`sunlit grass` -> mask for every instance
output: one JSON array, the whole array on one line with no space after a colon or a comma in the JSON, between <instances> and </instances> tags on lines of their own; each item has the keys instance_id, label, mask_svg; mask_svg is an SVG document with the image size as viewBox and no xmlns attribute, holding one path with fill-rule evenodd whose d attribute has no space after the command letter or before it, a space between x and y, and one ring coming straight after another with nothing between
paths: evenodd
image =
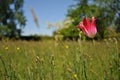
<instances>
[{"instance_id":1,"label":"sunlit grass","mask_svg":"<svg viewBox=\"0 0 120 80\"><path fill-rule=\"evenodd\" d=\"M49 40L43 41L37 41L39 42L32 41L26 42L28 41L1 41L0 44L0 80L48 80L118 80L120 79L119 74L120 76L120 61L119 57L120 53L120 47L119 43L120 42L115 39L107 39L103 41L94 41L79 41L81 42L75 41L53 41L55 40L47 41Z\"/></svg>"}]
</instances>

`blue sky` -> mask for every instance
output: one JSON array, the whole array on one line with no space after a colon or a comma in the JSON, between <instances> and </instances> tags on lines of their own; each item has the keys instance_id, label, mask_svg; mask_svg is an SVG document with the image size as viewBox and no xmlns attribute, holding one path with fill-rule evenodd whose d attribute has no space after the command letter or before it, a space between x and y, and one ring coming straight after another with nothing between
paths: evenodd
<instances>
[{"instance_id":1,"label":"blue sky","mask_svg":"<svg viewBox=\"0 0 120 80\"><path fill-rule=\"evenodd\" d=\"M25 28L23 30L23 34L21 35L35 35L33 34L42 35L52 35L52 32L55 30L53 29L47 29L47 27L46 22L48 21L54 23L58 21L63 20L66 18L67 11L70 5L72 5L74 2L74 0L25 0L24 6L23 8L25 17L26 15L27 22ZM33 8L38 19L38 22L40 26L38 28L34 22L34 20L32 14L30 10L30 6L31 7Z\"/></svg>"}]
</instances>

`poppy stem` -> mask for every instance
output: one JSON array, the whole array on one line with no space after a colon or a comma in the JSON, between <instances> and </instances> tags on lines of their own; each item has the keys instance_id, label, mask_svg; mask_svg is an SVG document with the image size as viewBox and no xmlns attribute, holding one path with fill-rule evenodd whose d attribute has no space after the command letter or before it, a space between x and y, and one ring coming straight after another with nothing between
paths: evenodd
<instances>
[{"instance_id":1,"label":"poppy stem","mask_svg":"<svg viewBox=\"0 0 120 80\"><path fill-rule=\"evenodd\" d=\"M95 42L94 37L92 40L94 46L95 44Z\"/></svg>"}]
</instances>

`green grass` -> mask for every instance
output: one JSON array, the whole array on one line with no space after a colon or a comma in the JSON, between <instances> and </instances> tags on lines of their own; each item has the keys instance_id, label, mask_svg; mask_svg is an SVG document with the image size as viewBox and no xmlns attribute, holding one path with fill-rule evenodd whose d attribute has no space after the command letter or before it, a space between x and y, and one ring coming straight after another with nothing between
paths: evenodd
<instances>
[{"instance_id":1,"label":"green grass","mask_svg":"<svg viewBox=\"0 0 120 80\"><path fill-rule=\"evenodd\" d=\"M98 41L78 41L80 42L74 41L52 41L54 40L48 41L49 40L35 42L33 41L28 41L30 42L24 41L0 41L0 80L120 80L120 47L119 43L120 42L115 39L108 39L110 40Z\"/></svg>"}]
</instances>

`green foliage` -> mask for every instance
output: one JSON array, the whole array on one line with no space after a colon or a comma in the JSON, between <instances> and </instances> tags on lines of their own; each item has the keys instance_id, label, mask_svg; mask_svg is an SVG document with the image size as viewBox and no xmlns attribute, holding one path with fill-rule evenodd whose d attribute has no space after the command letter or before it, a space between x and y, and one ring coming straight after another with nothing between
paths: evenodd
<instances>
[{"instance_id":1,"label":"green foliage","mask_svg":"<svg viewBox=\"0 0 120 80\"><path fill-rule=\"evenodd\" d=\"M25 24L26 20L24 15L23 14L23 10L22 9L24 0L0 0L0 12L1 10L0 15L0 37L1 37L5 36L10 38L15 37L19 37L21 33L21 31L23 27Z\"/></svg>"},{"instance_id":2,"label":"green foliage","mask_svg":"<svg viewBox=\"0 0 120 80\"><path fill-rule=\"evenodd\" d=\"M64 39L70 38L68 39L78 38L79 36L79 30L75 27L71 26L67 28L63 28L56 32L60 32L56 34L59 34L64 35Z\"/></svg>"},{"instance_id":3,"label":"green foliage","mask_svg":"<svg viewBox=\"0 0 120 80\"><path fill-rule=\"evenodd\" d=\"M77 4L71 6L68 11L67 16L68 17L72 18L73 19L75 20L72 23L72 25L76 26L77 25L78 25L81 20L82 20L84 16L88 16L86 17L91 18L93 16L95 16L97 20L96 23L97 23L97 27L98 33L97 35L100 35L96 37L101 38L105 38L106 34L107 28L113 26L111 27L115 27L113 25L117 26L116 31L119 32L120 30L120 22L119 24L120 18L120 1L118 0L108 0L110 1L106 0L76 0L76 2Z\"/></svg>"},{"instance_id":4,"label":"green foliage","mask_svg":"<svg viewBox=\"0 0 120 80\"><path fill-rule=\"evenodd\" d=\"M105 35L104 34L107 28L108 27L112 27L117 26L117 27L116 31L119 32L120 30L118 28L120 27L119 24L118 19L119 21L120 17L119 18L120 14L120 11L119 13L120 9L120 5L119 7L120 3L120 1L118 0L109 0L111 1L103 0L101 1L97 0L93 0L97 3L99 4L94 4L99 7L99 11L100 15L96 16L100 18L100 19L97 24L99 33L101 33L102 38L104 38Z\"/></svg>"}]
</instances>

